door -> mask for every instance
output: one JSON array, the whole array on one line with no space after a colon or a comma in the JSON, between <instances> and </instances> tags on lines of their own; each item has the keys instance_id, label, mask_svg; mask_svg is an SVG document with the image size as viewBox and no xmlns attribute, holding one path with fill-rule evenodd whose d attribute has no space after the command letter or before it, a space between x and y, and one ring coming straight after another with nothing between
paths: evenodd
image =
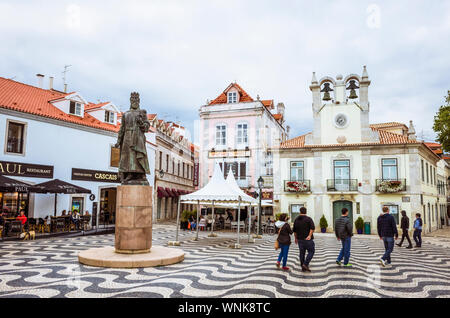
<instances>
[{"instance_id":1,"label":"door","mask_svg":"<svg viewBox=\"0 0 450 318\"><path fill-rule=\"evenodd\" d=\"M347 208L349 212L348 216L350 220L350 221L353 225L353 214L352 209L353 205L351 201L337 201L333 202L333 229L336 219L342 216L342 210L343 208Z\"/></svg>"},{"instance_id":2,"label":"door","mask_svg":"<svg viewBox=\"0 0 450 318\"><path fill-rule=\"evenodd\" d=\"M335 189L338 191L348 191L349 189L350 175L350 161L348 160L335 160L334 163L334 177Z\"/></svg>"}]
</instances>

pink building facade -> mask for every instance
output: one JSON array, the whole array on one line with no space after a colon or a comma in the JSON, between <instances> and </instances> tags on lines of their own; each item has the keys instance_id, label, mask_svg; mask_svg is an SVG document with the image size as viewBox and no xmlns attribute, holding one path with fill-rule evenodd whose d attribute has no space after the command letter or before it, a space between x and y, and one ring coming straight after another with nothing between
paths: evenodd
<instances>
[{"instance_id":1,"label":"pink building facade","mask_svg":"<svg viewBox=\"0 0 450 318\"><path fill-rule=\"evenodd\" d=\"M279 103L275 109L273 100L260 100L258 95L256 100L251 97L236 83L232 83L215 99L200 107L200 117L199 160L200 166L199 177L200 187L204 186L212 175L215 161L219 163L226 176L231 168L240 187L245 191L251 194L259 191L257 181L260 176L264 178L263 200L270 203L273 199L273 162L270 147L279 144L287 139L286 129L284 125L284 103Z\"/></svg>"}]
</instances>

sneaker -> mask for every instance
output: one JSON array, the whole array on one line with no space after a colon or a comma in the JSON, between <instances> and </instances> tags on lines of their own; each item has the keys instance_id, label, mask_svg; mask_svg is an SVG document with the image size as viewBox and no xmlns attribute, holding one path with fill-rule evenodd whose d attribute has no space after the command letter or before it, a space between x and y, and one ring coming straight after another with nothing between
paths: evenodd
<instances>
[{"instance_id":1,"label":"sneaker","mask_svg":"<svg viewBox=\"0 0 450 318\"><path fill-rule=\"evenodd\" d=\"M283 269L282 270L288 271L291 269L289 267L285 266L281 268Z\"/></svg>"},{"instance_id":2,"label":"sneaker","mask_svg":"<svg viewBox=\"0 0 450 318\"><path fill-rule=\"evenodd\" d=\"M342 265L341 261L337 261L336 259L336 263L339 267L340 266Z\"/></svg>"},{"instance_id":3,"label":"sneaker","mask_svg":"<svg viewBox=\"0 0 450 318\"><path fill-rule=\"evenodd\" d=\"M385 259L384 261L381 257L380 259L379 259L383 267L387 266L386 265Z\"/></svg>"},{"instance_id":4,"label":"sneaker","mask_svg":"<svg viewBox=\"0 0 450 318\"><path fill-rule=\"evenodd\" d=\"M276 267L279 268L280 268L280 262L276 262Z\"/></svg>"},{"instance_id":5,"label":"sneaker","mask_svg":"<svg viewBox=\"0 0 450 318\"><path fill-rule=\"evenodd\" d=\"M352 265L353 264L347 263L349 264L344 264L344 267L350 267L351 269Z\"/></svg>"}]
</instances>

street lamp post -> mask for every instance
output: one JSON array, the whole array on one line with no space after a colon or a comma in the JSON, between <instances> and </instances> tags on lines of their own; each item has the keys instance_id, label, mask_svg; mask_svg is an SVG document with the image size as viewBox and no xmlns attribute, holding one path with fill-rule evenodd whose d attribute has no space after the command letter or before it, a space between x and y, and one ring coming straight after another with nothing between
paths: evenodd
<instances>
[{"instance_id":1,"label":"street lamp post","mask_svg":"<svg viewBox=\"0 0 450 318\"><path fill-rule=\"evenodd\" d=\"M259 199L258 224L258 235L261 236L262 236L262 209L261 205L262 201L262 188L264 184L264 181L261 175L257 181L259 190Z\"/></svg>"}]
</instances>

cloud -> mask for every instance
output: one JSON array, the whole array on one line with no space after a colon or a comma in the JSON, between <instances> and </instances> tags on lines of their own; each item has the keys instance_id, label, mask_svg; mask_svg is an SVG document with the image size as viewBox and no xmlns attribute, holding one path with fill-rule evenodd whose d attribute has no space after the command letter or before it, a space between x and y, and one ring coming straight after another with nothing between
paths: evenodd
<instances>
[{"instance_id":1,"label":"cloud","mask_svg":"<svg viewBox=\"0 0 450 318\"><path fill-rule=\"evenodd\" d=\"M0 39L4 45L0 46L0 76L13 77L19 81L35 84L34 74L41 73L55 77L55 86L62 88L62 73L64 65L71 64L67 77L70 90L77 90L89 100L111 100L124 109L128 108L129 92L139 90L142 102L149 112L163 115L169 120L179 120L192 131L199 107L209 99L215 98L231 81L236 81L253 97L259 94L261 98L284 102L292 136L307 132L312 128L311 94L309 87L312 72L316 71L318 77L362 72L362 66L367 65L372 82L369 93L372 122L414 120L418 132L423 131L433 138L432 123L434 114L443 102L443 97L449 88L450 61L448 54L450 47L450 5L447 1L424 2L420 1L338 1L306 2L286 0L281 3L267 0L179 1L5 1L0 3ZM379 27L372 27L368 21L373 5L379 9Z\"/></svg>"}]
</instances>

